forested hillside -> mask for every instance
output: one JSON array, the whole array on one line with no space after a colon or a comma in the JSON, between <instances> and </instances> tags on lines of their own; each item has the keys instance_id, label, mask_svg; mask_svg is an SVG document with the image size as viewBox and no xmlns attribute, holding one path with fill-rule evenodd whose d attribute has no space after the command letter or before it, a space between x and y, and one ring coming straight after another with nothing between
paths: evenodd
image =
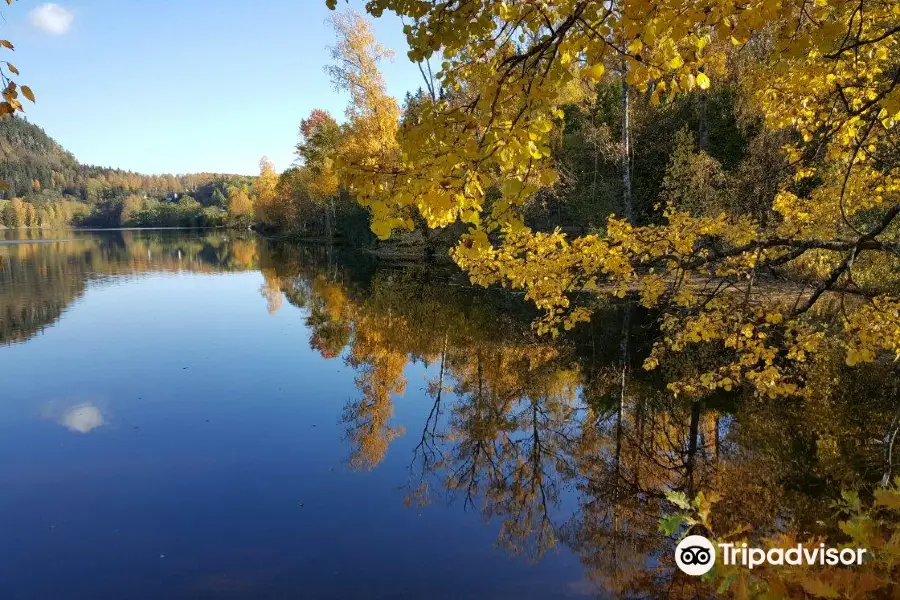
<instances>
[{"instance_id":1,"label":"forested hillside","mask_svg":"<svg viewBox=\"0 0 900 600\"><path fill-rule=\"evenodd\" d=\"M229 223L228 212L229 198L252 192L252 177L206 173L179 175L146 175L124 170L82 164L42 129L20 117L8 116L0 119L0 177L8 186L2 193L0 204L3 225L7 227L42 227L76 225L106 227L129 226L215 226Z\"/></svg>"}]
</instances>

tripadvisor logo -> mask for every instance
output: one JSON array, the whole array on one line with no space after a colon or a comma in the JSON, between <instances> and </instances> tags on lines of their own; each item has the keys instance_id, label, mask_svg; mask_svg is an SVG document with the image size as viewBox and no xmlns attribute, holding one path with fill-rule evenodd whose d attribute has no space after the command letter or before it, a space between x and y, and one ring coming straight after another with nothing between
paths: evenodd
<instances>
[{"instance_id":1,"label":"tripadvisor logo","mask_svg":"<svg viewBox=\"0 0 900 600\"><path fill-rule=\"evenodd\" d=\"M740 565L750 569L763 565L798 565L843 566L861 565L867 550L863 548L826 548L824 544L812 547L805 547L801 544L790 548L772 548L768 550L750 547L746 544L722 543L717 544L723 565ZM688 575L697 576L703 575L710 571L716 562L717 551L712 542L705 537L697 535L692 535L683 539L675 548L675 561L680 570Z\"/></svg>"},{"instance_id":2,"label":"tripadvisor logo","mask_svg":"<svg viewBox=\"0 0 900 600\"><path fill-rule=\"evenodd\" d=\"M675 553L676 563L680 570L689 575L700 576L711 570L715 563L716 555L714 546L707 538L697 535L692 535L683 539L676 548Z\"/></svg>"}]
</instances>

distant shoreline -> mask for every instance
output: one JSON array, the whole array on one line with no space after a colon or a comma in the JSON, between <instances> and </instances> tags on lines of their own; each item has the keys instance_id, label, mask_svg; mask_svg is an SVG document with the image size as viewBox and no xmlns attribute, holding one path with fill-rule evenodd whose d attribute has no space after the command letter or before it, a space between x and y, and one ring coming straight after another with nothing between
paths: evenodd
<instances>
[{"instance_id":1,"label":"distant shoreline","mask_svg":"<svg viewBox=\"0 0 900 600\"><path fill-rule=\"evenodd\" d=\"M72 227L22 227L16 228L0 227L0 231L80 231L93 232L116 231L138 231L161 230L208 230L221 229L225 230L242 228L237 228L222 226L212 226L190 227L180 226L138 227L112 227L108 228L96 227L80 227L74 226Z\"/></svg>"}]
</instances>

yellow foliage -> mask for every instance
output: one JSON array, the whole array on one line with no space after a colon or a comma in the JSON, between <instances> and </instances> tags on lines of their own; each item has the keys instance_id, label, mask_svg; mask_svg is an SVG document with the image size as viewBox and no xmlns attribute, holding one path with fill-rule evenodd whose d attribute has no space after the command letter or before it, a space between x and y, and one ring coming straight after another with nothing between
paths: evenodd
<instances>
[{"instance_id":1,"label":"yellow foliage","mask_svg":"<svg viewBox=\"0 0 900 600\"><path fill-rule=\"evenodd\" d=\"M254 211L256 216L262 221L271 223L276 221L280 213L276 205L279 199L276 190L278 183L278 177L273 164L267 157L263 157L260 161L260 174L256 181L255 186L256 194L254 200Z\"/></svg>"},{"instance_id":2,"label":"yellow foliage","mask_svg":"<svg viewBox=\"0 0 900 600\"><path fill-rule=\"evenodd\" d=\"M359 200L372 210L373 230L381 237L408 226L411 210L433 228L463 220L471 226L452 256L479 285L499 283L521 289L545 313L537 328L552 333L589 318L589 311L573 305L572 295L586 290L619 298L635 291L645 306L663 308L663 337L647 364L651 367L667 355L708 343L733 352L731 364L671 386L675 392L695 395L748 382L762 395L775 396L802 392L803 369L818 353L817 341L828 335L843 344L850 364L877 359L878 354L896 355L900 324L895 301L887 297L845 305L843 321L824 314L822 298L847 279L859 254L897 252L889 227L900 211L900 166L895 156L899 117L900 3L868 1L863 12L857 0L728 0L716 2L624 0L616 3L557 0L542 3L493 1L444 5L412 0L370 0L366 8L374 17L389 9L412 22L405 27L412 61L444 57L438 77L443 95L424 99L413 122L397 127L396 103L387 97L369 58L384 56L365 27L356 36L346 24L361 22L354 17L337 22L342 41L336 56L358 59L351 69L336 68L336 81L351 91L350 133L337 168ZM613 216L605 234L571 239L559 232L535 233L524 227L521 214L524 204L556 175L550 156L550 135L574 82L606 76L606 64L616 64L635 90L652 91L654 104L694 89L708 89L725 68L733 47L744 47L758 57L741 68L743 90L770 128L795 131L797 141L786 148L798 183L813 182L803 194L796 185L780 189L771 206L780 217L776 225L764 225L748 217L698 216L667 208L661 223L637 227ZM836 266L793 300L759 292L759 275L801 257L810 250L831 253ZM501 196L488 205L486 191L495 185Z\"/></svg>"}]
</instances>

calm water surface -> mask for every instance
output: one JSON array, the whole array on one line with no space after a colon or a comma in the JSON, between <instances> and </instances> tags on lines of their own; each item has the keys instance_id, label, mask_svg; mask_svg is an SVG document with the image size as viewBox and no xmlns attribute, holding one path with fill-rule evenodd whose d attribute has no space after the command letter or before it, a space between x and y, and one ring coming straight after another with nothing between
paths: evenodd
<instances>
[{"instance_id":1,"label":"calm water surface","mask_svg":"<svg viewBox=\"0 0 900 600\"><path fill-rule=\"evenodd\" d=\"M879 457L863 448L827 464L818 445L824 430L838 446L879 431L879 416L863 420L847 405L840 432L828 423L811 423L803 406L770 407L724 399L692 404L670 398L663 383L635 368L653 339L652 320L635 308L611 307L578 333L555 341L533 335L522 299L494 291L472 290L453 272L373 263L372 259L324 248L273 246L257 238L218 232L121 231L24 234L7 232L0 251L0 587L4 600L46 598L578 598L652 595L679 582L669 559L673 543L657 531L665 490L724 490L728 514L763 531L792 516L810 532L827 509L829 481L880 477Z\"/></svg>"}]
</instances>

